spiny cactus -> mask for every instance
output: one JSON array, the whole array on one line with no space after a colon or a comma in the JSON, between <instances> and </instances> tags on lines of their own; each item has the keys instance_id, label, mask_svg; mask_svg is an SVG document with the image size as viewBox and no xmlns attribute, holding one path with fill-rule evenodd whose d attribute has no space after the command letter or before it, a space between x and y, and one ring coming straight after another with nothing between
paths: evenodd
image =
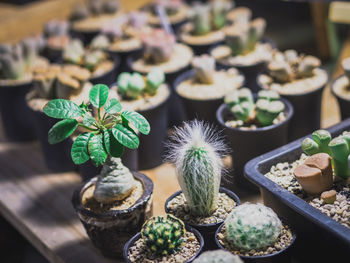
<instances>
[{"instance_id":1,"label":"spiny cactus","mask_svg":"<svg viewBox=\"0 0 350 263\"><path fill-rule=\"evenodd\" d=\"M243 262L240 258L240 257L229 252L224 250L215 250L211 251L207 251L201 254L198 258L193 261L193 263L243 263Z\"/></svg>"},{"instance_id":2,"label":"spiny cactus","mask_svg":"<svg viewBox=\"0 0 350 263\"><path fill-rule=\"evenodd\" d=\"M225 96L224 101L230 108L236 119L240 120L244 123L258 122L261 126L265 126L272 125L274 121L285 108L284 103L279 100L279 96L277 92L273 91L260 91L258 94L258 101L254 104L253 96L249 88L242 88L233 92Z\"/></svg>"},{"instance_id":3,"label":"spiny cactus","mask_svg":"<svg viewBox=\"0 0 350 263\"><path fill-rule=\"evenodd\" d=\"M257 204L245 203L233 209L224 222L226 230L226 238L233 246L243 250L262 249L272 245L276 242L282 230L282 224L280 220L273 210L261 204Z\"/></svg>"},{"instance_id":4,"label":"spiny cactus","mask_svg":"<svg viewBox=\"0 0 350 263\"><path fill-rule=\"evenodd\" d=\"M298 55L295 50L288 50L284 52L277 52L274 54L274 58L267 66L270 76L274 78L275 81L283 83L292 81L298 79L307 78L313 76L314 69L320 67L321 63L319 59L315 57L311 56Z\"/></svg>"},{"instance_id":5,"label":"spiny cactus","mask_svg":"<svg viewBox=\"0 0 350 263\"><path fill-rule=\"evenodd\" d=\"M242 55L252 52L255 48L257 43L260 41L264 34L266 26L266 21L262 18L257 18L248 23L235 23L229 27L225 28L225 39L226 43L230 48L233 56Z\"/></svg>"},{"instance_id":6,"label":"spiny cactus","mask_svg":"<svg viewBox=\"0 0 350 263\"><path fill-rule=\"evenodd\" d=\"M167 33L163 30L159 29L155 29L148 33L144 34L141 39L143 44L144 51L143 52L144 58L147 62L157 64L165 62L169 60L174 49L175 43L176 43L175 36Z\"/></svg>"},{"instance_id":7,"label":"spiny cactus","mask_svg":"<svg viewBox=\"0 0 350 263\"><path fill-rule=\"evenodd\" d=\"M169 147L169 154L168 159L175 164L178 181L184 194L190 209L191 214L195 215L206 216L211 215L217 206L218 195L223 165L220 157L225 153L226 147L222 140L219 137L217 132L208 125L202 122L195 120L195 121L184 123L184 127L176 128L174 133L170 140Z\"/></svg>"},{"instance_id":8,"label":"spiny cactus","mask_svg":"<svg viewBox=\"0 0 350 263\"><path fill-rule=\"evenodd\" d=\"M141 74L137 73L130 74L125 72L120 74L117 81L118 91L124 98L129 99L136 99L140 97L144 93L151 95L155 95L157 91L161 84L163 84L165 80L165 76L162 70L158 68L154 68L148 73L146 77L143 77Z\"/></svg>"},{"instance_id":9,"label":"spiny cactus","mask_svg":"<svg viewBox=\"0 0 350 263\"><path fill-rule=\"evenodd\" d=\"M307 138L303 140L302 145L302 150L308 155L312 155L323 152L329 154L332 158L333 167L334 171L334 175L338 176L346 180L350 175L349 161L350 147L350 134L344 134L332 139L331 135L328 131L324 130L318 130L312 133L312 138Z\"/></svg>"},{"instance_id":10,"label":"spiny cactus","mask_svg":"<svg viewBox=\"0 0 350 263\"><path fill-rule=\"evenodd\" d=\"M154 253L160 255L167 255L171 254L180 249L181 245L183 242L183 238L186 231L184 224L181 220L171 215L167 215L166 217L160 216L150 218L149 220L145 222L142 228L141 233L142 238L144 239L149 250Z\"/></svg>"},{"instance_id":11,"label":"spiny cactus","mask_svg":"<svg viewBox=\"0 0 350 263\"><path fill-rule=\"evenodd\" d=\"M342 67L344 71L345 76L346 76L349 81L350 84L350 57L347 58L345 58L342 62Z\"/></svg>"},{"instance_id":12,"label":"spiny cactus","mask_svg":"<svg viewBox=\"0 0 350 263\"><path fill-rule=\"evenodd\" d=\"M194 57L192 61L192 66L195 72L196 79L201 83L206 84L211 84L214 82L215 64L215 59L212 57L208 55L205 54L197 57Z\"/></svg>"}]
</instances>

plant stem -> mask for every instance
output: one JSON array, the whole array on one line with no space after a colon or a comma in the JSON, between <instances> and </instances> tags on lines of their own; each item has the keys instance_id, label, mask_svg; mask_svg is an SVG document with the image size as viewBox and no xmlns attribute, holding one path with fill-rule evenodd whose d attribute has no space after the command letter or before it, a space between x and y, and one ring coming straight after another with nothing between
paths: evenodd
<instances>
[{"instance_id":1,"label":"plant stem","mask_svg":"<svg viewBox=\"0 0 350 263\"><path fill-rule=\"evenodd\" d=\"M78 122L78 126L79 126L91 131L98 131L98 129L94 129L87 126L83 124L79 123Z\"/></svg>"}]
</instances>

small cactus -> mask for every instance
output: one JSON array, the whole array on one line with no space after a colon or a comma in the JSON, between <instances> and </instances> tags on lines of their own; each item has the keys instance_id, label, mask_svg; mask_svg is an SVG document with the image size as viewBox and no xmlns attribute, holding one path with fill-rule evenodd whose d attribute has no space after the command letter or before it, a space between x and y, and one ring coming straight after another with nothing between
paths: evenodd
<instances>
[{"instance_id":1,"label":"small cactus","mask_svg":"<svg viewBox=\"0 0 350 263\"><path fill-rule=\"evenodd\" d=\"M195 76L197 80L201 83L206 84L211 84L214 82L215 64L215 59L212 57L208 55L205 54L197 57L194 57L192 61L192 66L195 72Z\"/></svg>"},{"instance_id":2,"label":"small cactus","mask_svg":"<svg viewBox=\"0 0 350 263\"><path fill-rule=\"evenodd\" d=\"M212 26L213 30L218 30L222 28L226 25L227 21L226 16L229 9L231 9L232 5L230 1L213 1L210 6L211 8L210 10L211 14Z\"/></svg>"},{"instance_id":3,"label":"small cactus","mask_svg":"<svg viewBox=\"0 0 350 263\"><path fill-rule=\"evenodd\" d=\"M171 138L171 142L169 145L169 154L168 159L175 164L178 181L184 194L190 209L190 213L194 215L207 216L212 214L217 207L217 203L223 165L221 160L221 156L227 148L217 135L216 131L212 130L210 126L196 120L195 121L184 123L184 127L176 128L174 134Z\"/></svg>"},{"instance_id":4,"label":"small cactus","mask_svg":"<svg viewBox=\"0 0 350 263\"><path fill-rule=\"evenodd\" d=\"M75 64L81 64L83 59L84 54L85 52L83 44L80 40L76 39L72 39L74 40L69 41L68 45L64 48L63 53L63 60L70 63Z\"/></svg>"},{"instance_id":5,"label":"small cactus","mask_svg":"<svg viewBox=\"0 0 350 263\"><path fill-rule=\"evenodd\" d=\"M94 15L99 15L103 13L103 1L101 0L87 0L87 5L90 13Z\"/></svg>"},{"instance_id":6,"label":"small cactus","mask_svg":"<svg viewBox=\"0 0 350 263\"><path fill-rule=\"evenodd\" d=\"M150 251L158 255L169 255L179 250L183 242L183 238L186 231L184 224L181 220L171 215L167 215L166 217L161 216L153 217L146 221L143 226L141 232L142 239L144 239L147 247Z\"/></svg>"},{"instance_id":7,"label":"small cactus","mask_svg":"<svg viewBox=\"0 0 350 263\"><path fill-rule=\"evenodd\" d=\"M104 13L111 14L116 13L118 10L120 6L119 1L117 0L108 0L104 1L102 8Z\"/></svg>"},{"instance_id":8,"label":"small cactus","mask_svg":"<svg viewBox=\"0 0 350 263\"><path fill-rule=\"evenodd\" d=\"M193 263L243 263L239 256L231 254L230 252L223 250L214 250L212 251L207 251L201 254L198 258L193 261Z\"/></svg>"},{"instance_id":9,"label":"small cactus","mask_svg":"<svg viewBox=\"0 0 350 263\"><path fill-rule=\"evenodd\" d=\"M47 38L55 36L64 36L68 35L69 29L69 25L67 21L51 20L44 25L44 36Z\"/></svg>"},{"instance_id":10,"label":"small cactus","mask_svg":"<svg viewBox=\"0 0 350 263\"><path fill-rule=\"evenodd\" d=\"M282 230L282 224L280 220L273 210L261 204L257 204L245 203L233 209L224 222L226 230L226 240L235 247L248 251L253 249L257 250L265 248L274 244L277 240Z\"/></svg>"},{"instance_id":11,"label":"small cactus","mask_svg":"<svg viewBox=\"0 0 350 263\"><path fill-rule=\"evenodd\" d=\"M93 50L105 50L109 47L110 43L110 42L107 36L100 34L93 38L91 42L90 47Z\"/></svg>"},{"instance_id":12,"label":"small cactus","mask_svg":"<svg viewBox=\"0 0 350 263\"><path fill-rule=\"evenodd\" d=\"M344 71L345 76L346 76L349 81L350 84L350 57L347 58L345 58L342 62L342 67Z\"/></svg>"},{"instance_id":13,"label":"small cactus","mask_svg":"<svg viewBox=\"0 0 350 263\"><path fill-rule=\"evenodd\" d=\"M176 42L175 40L175 36L171 34L167 34L164 30L159 29L155 29L148 33L142 36L142 39L144 51L144 59L150 63L158 64L165 62L169 60L174 48Z\"/></svg>"},{"instance_id":14,"label":"small cactus","mask_svg":"<svg viewBox=\"0 0 350 263\"><path fill-rule=\"evenodd\" d=\"M210 11L209 6L202 4L198 4L198 3L193 7L192 11L191 20L193 24L193 34L196 35L204 35L210 32L211 30L211 24Z\"/></svg>"}]
</instances>

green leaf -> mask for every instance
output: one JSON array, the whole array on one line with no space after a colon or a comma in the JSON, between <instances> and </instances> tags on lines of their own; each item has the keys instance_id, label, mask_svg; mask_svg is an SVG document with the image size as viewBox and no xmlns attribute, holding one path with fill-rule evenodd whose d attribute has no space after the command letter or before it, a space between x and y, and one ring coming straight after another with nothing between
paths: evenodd
<instances>
[{"instance_id":1,"label":"green leaf","mask_svg":"<svg viewBox=\"0 0 350 263\"><path fill-rule=\"evenodd\" d=\"M90 101L94 107L99 108L101 108L106 102L108 98L109 90L108 86L107 86L103 84L97 84L92 87L90 91L89 96Z\"/></svg>"},{"instance_id":2,"label":"green leaf","mask_svg":"<svg viewBox=\"0 0 350 263\"><path fill-rule=\"evenodd\" d=\"M90 114L86 114L83 119L83 124L89 127L90 126L94 125L96 122L95 118L93 118Z\"/></svg>"},{"instance_id":3,"label":"green leaf","mask_svg":"<svg viewBox=\"0 0 350 263\"><path fill-rule=\"evenodd\" d=\"M99 135L93 135L90 139L88 143L88 149L91 159L95 166L99 166L103 164L105 162L108 155L104 148L103 143L103 138L101 134L97 134Z\"/></svg>"},{"instance_id":4,"label":"green leaf","mask_svg":"<svg viewBox=\"0 0 350 263\"><path fill-rule=\"evenodd\" d=\"M82 115L82 110L78 105L71 101L62 99L55 99L50 101L44 106L43 110L46 115L53 118L64 119L76 118Z\"/></svg>"},{"instance_id":5,"label":"green leaf","mask_svg":"<svg viewBox=\"0 0 350 263\"><path fill-rule=\"evenodd\" d=\"M140 114L136 112L128 111L123 111L121 115L122 117L123 118L127 120L137 129L143 134L147 135L150 131L150 126L147 120Z\"/></svg>"},{"instance_id":6,"label":"green leaf","mask_svg":"<svg viewBox=\"0 0 350 263\"><path fill-rule=\"evenodd\" d=\"M76 138L72 146L71 151L71 155L73 162L77 165L83 164L84 163L90 159L89 153L88 150L88 143L90 139L93 135L92 133L82 133Z\"/></svg>"},{"instance_id":7,"label":"green leaf","mask_svg":"<svg viewBox=\"0 0 350 263\"><path fill-rule=\"evenodd\" d=\"M121 111L122 107L120 103L117 99L113 98L111 99L106 103L105 107L105 111L110 114L114 114L120 111Z\"/></svg>"},{"instance_id":8,"label":"green leaf","mask_svg":"<svg viewBox=\"0 0 350 263\"><path fill-rule=\"evenodd\" d=\"M117 139L117 141L126 147L130 148L131 149L136 149L139 145L139 139L135 132L131 129L123 126L124 125L118 124L112 129L113 136Z\"/></svg>"},{"instance_id":9,"label":"green leaf","mask_svg":"<svg viewBox=\"0 0 350 263\"><path fill-rule=\"evenodd\" d=\"M49 131L48 134L48 142L51 144L55 144L60 142L72 135L78 125L78 122L74 119L66 119L56 123Z\"/></svg>"},{"instance_id":10,"label":"green leaf","mask_svg":"<svg viewBox=\"0 0 350 263\"><path fill-rule=\"evenodd\" d=\"M113 135L111 130L105 130L104 133L104 142L105 148L108 154L114 157L116 157L118 158L122 156L124 150L123 145L120 144Z\"/></svg>"}]
</instances>

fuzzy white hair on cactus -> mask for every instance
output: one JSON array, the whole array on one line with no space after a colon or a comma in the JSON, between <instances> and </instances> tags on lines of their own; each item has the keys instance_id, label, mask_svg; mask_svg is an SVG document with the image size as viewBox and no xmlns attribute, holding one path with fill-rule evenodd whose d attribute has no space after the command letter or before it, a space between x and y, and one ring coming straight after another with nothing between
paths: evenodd
<instances>
[{"instance_id":1,"label":"fuzzy white hair on cactus","mask_svg":"<svg viewBox=\"0 0 350 263\"><path fill-rule=\"evenodd\" d=\"M227 153L227 148L222 139L219 132L210 125L195 119L194 121L184 123L184 127L176 127L174 132L168 145L169 151L167 160L175 164L177 177L178 181L185 196L187 202L190 208L191 213L195 215L207 216L211 214L217 207L219 189L223 167L221 157Z\"/></svg>"}]
</instances>

